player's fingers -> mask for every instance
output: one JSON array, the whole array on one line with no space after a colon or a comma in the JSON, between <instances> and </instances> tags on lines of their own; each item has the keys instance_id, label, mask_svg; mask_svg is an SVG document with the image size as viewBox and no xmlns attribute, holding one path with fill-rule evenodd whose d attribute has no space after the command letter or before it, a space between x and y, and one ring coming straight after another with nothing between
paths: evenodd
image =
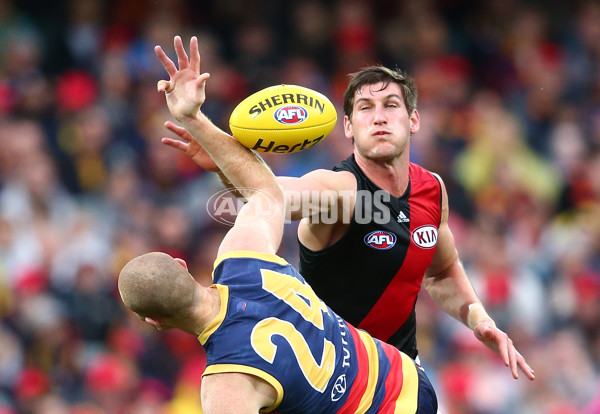
<instances>
[{"instance_id":1,"label":"player's fingers","mask_svg":"<svg viewBox=\"0 0 600 414\"><path fill-rule=\"evenodd\" d=\"M178 58L178 62L179 70L182 70L188 68L189 62L189 60L184 48L183 43L180 36L175 36L174 40L174 44L176 52Z\"/></svg>"},{"instance_id":2,"label":"player's fingers","mask_svg":"<svg viewBox=\"0 0 600 414\"><path fill-rule=\"evenodd\" d=\"M182 127L177 125L170 121L166 121L164 125L166 128L174 133L184 140L189 141L188 135L186 130Z\"/></svg>"},{"instance_id":3,"label":"player's fingers","mask_svg":"<svg viewBox=\"0 0 600 414\"><path fill-rule=\"evenodd\" d=\"M163 137L161 140L162 143L168 146L181 150L185 152L188 148L189 144L185 142L166 137Z\"/></svg>"},{"instance_id":4,"label":"player's fingers","mask_svg":"<svg viewBox=\"0 0 600 414\"><path fill-rule=\"evenodd\" d=\"M524 365L526 366L521 366L521 370L524 372L528 379L532 380L536 379L534 370L526 364Z\"/></svg>"},{"instance_id":5,"label":"player's fingers","mask_svg":"<svg viewBox=\"0 0 600 414\"><path fill-rule=\"evenodd\" d=\"M210 78L210 74L208 73L202 73L196 81L196 87L198 88L202 87L205 82Z\"/></svg>"},{"instance_id":6,"label":"player's fingers","mask_svg":"<svg viewBox=\"0 0 600 414\"><path fill-rule=\"evenodd\" d=\"M517 351L516 350L518 364L521 369L530 380L534 380L535 378L535 373L534 371L525 360L523 356Z\"/></svg>"},{"instance_id":7,"label":"player's fingers","mask_svg":"<svg viewBox=\"0 0 600 414\"><path fill-rule=\"evenodd\" d=\"M506 367L510 365L509 356L508 345L507 341L502 338L498 340L496 340L496 341L498 348L498 352L503 361Z\"/></svg>"},{"instance_id":8,"label":"player's fingers","mask_svg":"<svg viewBox=\"0 0 600 414\"><path fill-rule=\"evenodd\" d=\"M174 63L171 60L165 53L161 46L157 45L154 49L157 56L161 62L163 66L169 75L169 76L173 77L176 74L177 70Z\"/></svg>"},{"instance_id":9,"label":"player's fingers","mask_svg":"<svg viewBox=\"0 0 600 414\"><path fill-rule=\"evenodd\" d=\"M510 367L513 377L513 378L518 379L517 359L516 350L513 344L513 341L509 338L507 338L508 354Z\"/></svg>"},{"instance_id":10,"label":"player's fingers","mask_svg":"<svg viewBox=\"0 0 600 414\"><path fill-rule=\"evenodd\" d=\"M198 44L198 40L196 36L192 36L191 40L190 41L190 54L189 67L193 70L197 72L201 71L200 70L200 57Z\"/></svg>"}]
</instances>

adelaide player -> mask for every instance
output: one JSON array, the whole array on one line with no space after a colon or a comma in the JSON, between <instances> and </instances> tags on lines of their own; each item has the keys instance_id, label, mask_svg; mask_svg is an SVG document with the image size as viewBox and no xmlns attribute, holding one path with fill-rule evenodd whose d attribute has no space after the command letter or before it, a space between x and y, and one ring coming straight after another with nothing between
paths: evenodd
<instances>
[{"instance_id":1,"label":"adelaide player","mask_svg":"<svg viewBox=\"0 0 600 414\"><path fill-rule=\"evenodd\" d=\"M300 177L277 177L286 195L288 215L299 222L298 237L300 245L300 272L313 287L316 293L340 315L355 326L364 329L377 338L390 343L417 360L415 303L422 285L440 308L473 330L476 337L501 357L515 379L519 377L518 368L532 381L536 376L507 334L498 328L481 303L459 259L453 236L448 224L449 204L446 190L441 177L410 161L410 140L420 129L420 118L417 109L417 90L415 80L403 72L380 66L370 66L352 74L344 98L344 129L346 137L354 143L353 154L330 170L321 169L312 171ZM167 127L183 140L163 139L164 143L186 152L199 166L219 173L218 168L198 143L182 128L167 121ZM212 125L211 133L229 136ZM315 214L315 203L327 214ZM338 198L320 197L320 194L339 194ZM337 221L318 219L324 217L339 217ZM314 194L320 198L317 204L309 196Z\"/></svg>"},{"instance_id":2,"label":"adelaide player","mask_svg":"<svg viewBox=\"0 0 600 414\"><path fill-rule=\"evenodd\" d=\"M159 90L166 92L168 106L174 117L192 133L200 137L200 142L222 172L248 199L220 246L213 274L214 284L206 288L195 281L183 261L159 252L148 253L137 257L124 266L117 282L124 304L143 320L159 329L177 328L197 336L207 352L207 367L202 380L201 397L204 414L276 412L283 413L435 413L437 409L435 394L425 374L410 357L348 324L323 303L295 269L276 254L282 237L285 209L283 192L269 168L248 149L235 140L210 132L209 121L199 112L205 97L205 84L209 74L201 74L197 39L193 37L190 43L190 59L178 35L174 40L179 69L158 46L156 52L171 80L159 82Z\"/></svg>"}]
</instances>

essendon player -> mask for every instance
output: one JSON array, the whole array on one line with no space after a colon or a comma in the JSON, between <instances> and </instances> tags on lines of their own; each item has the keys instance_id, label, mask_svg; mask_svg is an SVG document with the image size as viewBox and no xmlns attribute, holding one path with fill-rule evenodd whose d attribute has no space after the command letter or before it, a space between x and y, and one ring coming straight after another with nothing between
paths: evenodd
<instances>
[{"instance_id":1,"label":"essendon player","mask_svg":"<svg viewBox=\"0 0 600 414\"><path fill-rule=\"evenodd\" d=\"M342 317L378 338L393 344L413 357L417 357L414 306L420 289L423 285L431 297L443 310L473 330L476 337L499 355L516 380L519 367L530 380L535 378L532 370L506 333L499 329L483 307L460 262L448 221L448 196L443 182L438 176L409 161L410 141L419 130L420 120L417 108L417 92L415 80L403 72L380 66L370 66L352 74L344 99L344 129L346 137L354 142L353 154L331 170L318 169L299 177L279 177L278 181L288 196L288 212L293 219L301 220L298 229L300 248L300 272L325 302ZM166 125L184 141L166 140L162 142L187 152L200 166L214 171L215 167L199 145L183 129L171 124ZM322 198L329 203L314 203L306 194L333 193L340 197ZM318 220L314 205L322 212L329 210L328 217L335 216L340 220ZM377 191L388 195L383 199L363 196ZM346 207L354 214L343 214Z\"/></svg>"}]
</instances>

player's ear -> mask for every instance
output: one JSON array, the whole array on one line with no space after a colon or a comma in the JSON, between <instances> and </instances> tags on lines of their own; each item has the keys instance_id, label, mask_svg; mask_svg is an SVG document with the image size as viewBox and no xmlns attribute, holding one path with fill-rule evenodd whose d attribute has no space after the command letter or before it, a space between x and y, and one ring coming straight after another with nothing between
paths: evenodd
<instances>
[{"instance_id":1,"label":"player's ear","mask_svg":"<svg viewBox=\"0 0 600 414\"><path fill-rule=\"evenodd\" d=\"M159 330L163 329L162 328L160 322L157 320L149 317L145 317L144 320L144 321L152 326L156 327Z\"/></svg>"},{"instance_id":2,"label":"player's ear","mask_svg":"<svg viewBox=\"0 0 600 414\"><path fill-rule=\"evenodd\" d=\"M174 260L184 267L187 271L188 269L188 268L187 264L183 259L179 258L174 258Z\"/></svg>"},{"instance_id":3,"label":"player's ear","mask_svg":"<svg viewBox=\"0 0 600 414\"><path fill-rule=\"evenodd\" d=\"M346 138L354 140L354 137L352 129L352 125L351 121L348 116L345 116L344 119L344 131Z\"/></svg>"},{"instance_id":4,"label":"player's ear","mask_svg":"<svg viewBox=\"0 0 600 414\"><path fill-rule=\"evenodd\" d=\"M418 111L415 109L410 115L410 133L413 134L418 132L420 128L420 117Z\"/></svg>"}]
</instances>

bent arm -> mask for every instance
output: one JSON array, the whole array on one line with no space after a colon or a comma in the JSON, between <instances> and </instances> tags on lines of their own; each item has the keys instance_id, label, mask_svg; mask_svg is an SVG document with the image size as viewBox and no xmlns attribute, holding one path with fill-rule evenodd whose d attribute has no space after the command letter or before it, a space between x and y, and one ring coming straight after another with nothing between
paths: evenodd
<instances>
[{"instance_id":1,"label":"bent arm","mask_svg":"<svg viewBox=\"0 0 600 414\"><path fill-rule=\"evenodd\" d=\"M441 309L461 322L468 326L468 311L469 305L480 301L459 259L453 236L448 224L449 206L447 192L443 181L438 178L441 184L442 198L442 208L440 225L438 231L438 241L436 251L432 261L425 274L423 285L431 297Z\"/></svg>"},{"instance_id":2,"label":"bent arm","mask_svg":"<svg viewBox=\"0 0 600 414\"><path fill-rule=\"evenodd\" d=\"M489 348L499 354L506 366L510 367L513 378L518 379L517 367L521 369L530 380L535 378L533 371L521 354L517 351L508 335L496 327L495 323L485 310L472 285L459 259L452 234L448 224L448 196L443 183L440 179L442 190L442 217L438 237L438 245L433 260L425 274L423 285L431 297L441 309L473 330L476 337Z\"/></svg>"},{"instance_id":3,"label":"bent arm","mask_svg":"<svg viewBox=\"0 0 600 414\"><path fill-rule=\"evenodd\" d=\"M438 306L447 313L469 327L469 305L479 303L481 303L472 286L461 263L457 257L447 268L436 274L432 274L428 271L423 281L423 285L431 297Z\"/></svg>"}]
</instances>

